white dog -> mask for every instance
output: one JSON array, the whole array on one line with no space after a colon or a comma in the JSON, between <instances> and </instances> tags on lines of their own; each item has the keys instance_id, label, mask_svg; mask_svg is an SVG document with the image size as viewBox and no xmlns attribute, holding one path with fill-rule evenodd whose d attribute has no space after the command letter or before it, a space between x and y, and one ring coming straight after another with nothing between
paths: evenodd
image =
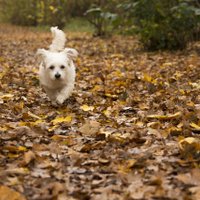
<instances>
[{"instance_id":1,"label":"white dog","mask_svg":"<svg viewBox=\"0 0 200 200\"><path fill-rule=\"evenodd\" d=\"M64 32L60 30L56 27L51 27L51 31L53 35L53 39L52 43L49 47L49 50L42 49L38 49L37 54L42 56L42 62L39 68L39 77L41 86L43 87L53 104L54 105L62 104L71 94L74 88L76 72L75 74L75 67L73 61L78 55L78 53L75 49L69 48L64 48L66 40Z\"/></svg>"}]
</instances>

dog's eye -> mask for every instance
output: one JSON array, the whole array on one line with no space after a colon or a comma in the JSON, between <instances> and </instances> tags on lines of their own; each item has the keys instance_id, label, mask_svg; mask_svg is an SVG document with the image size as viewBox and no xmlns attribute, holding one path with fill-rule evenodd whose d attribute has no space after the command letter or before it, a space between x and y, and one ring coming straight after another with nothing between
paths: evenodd
<instances>
[{"instance_id":1,"label":"dog's eye","mask_svg":"<svg viewBox=\"0 0 200 200\"><path fill-rule=\"evenodd\" d=\"M64 69L66 67L63 65L59 67L62 69Z\"/></svg>"},{"instance_id":2,"label":"dog's eye","mask_svg":"<svg viewBox=\"0 0 200 200\"><path fill-rule=\"evenodd\" d=\"M49 69L53 70L55 68L52 64L49 68Z\"/></svg>"}]
</instances>

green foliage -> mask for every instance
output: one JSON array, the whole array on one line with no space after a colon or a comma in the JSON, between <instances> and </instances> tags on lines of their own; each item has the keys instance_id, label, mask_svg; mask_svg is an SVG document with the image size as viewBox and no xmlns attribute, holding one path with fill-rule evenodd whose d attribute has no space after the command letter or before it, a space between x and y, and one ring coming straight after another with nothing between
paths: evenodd
<instances>
[{"instance_id":1,"label":"green foliage","mask_svg":"<svg viewBox=\"0 0 200 200\"><path fill-rule=\"evenodd\" d=\"M83 17L84 14L88 9L91 5L92 4L94 3L94 0L68 0L66 1L66 5L67 6L63 7L65 14L67 17L68 18L72 18Z\"/></svg>"},{"instance_id":2,"label":"green foliage","mask_svg":"<svg viewBox=\"0 0 200 200\"><path fill-rule=\"evenodd\" d=\"M1 8L0 12L1 11L5 21L6 20L7 20L13 24L28 25L35 25L37 24L36 17L36 5L37 7L36 1L32 0L27 1L25 0L18 0L14 5L12 0L1 0L0 3Z\"/></svg>"},{"instance_id":3,"label":"green foliage","mask_svg":"<svg viewBox=\"0 0 200 200\"><path fill-rule=\"evenodd\" d=\"M37 18L38 24L42 25L46 25L57 26L60 28L63 28L65 24L65 18L64 11L62 7L65 6L66 0L55 1L53 0L38 0L37 7Z\"/></svg>"},{"instance_id":4,"label":"green foliage","mask_svg":"<svg viewBox=\"0 0 200 200\"><path fill-rule=\"evenodd\" d=\"M95 7L88 10L87 10L85 14L88 20L95 28L95 35L98 36L103 36L109 33L109 29L111 25L112 21L116 19L117 15L110 12L107 12L102 9L103 8L97 7Z\"/></svg>"},{"instance_id":5,"label":"green foliage","mask_svg":"<svg viewBox=\"0 0 200 200\"><path fill-rule=\"evenodd\" d=\"M119 6L123 12L123 18L121 18L121 24L125 24L129 32L135 32L139 33L141 40L146 48L151 50L166 49L180 49L185 48L188 43L194 39L194 34L198 28L199 24L199 8L195 7L192 1L184 0L167 0L169 1L161 0L128 0L128 1L119 5Z\"/></svg>"},{"instance_id":6,"label":"green foliage","mask_svg":"<svg viewBox=\"0 0 200 200\"><path fill-rule=\"evenodd\" d=\"M63 28L65 25L67 20L72 17L83 16L83 14L89 7L94 0L14 0L16 1L10 0L0 0L0 14L1 20L9 22L13 24L29 26L44 25L59 26L57 27Z\"/></svg>"},{"instance_id":7,"label":"green foliage","mask_svg":"<svg viewBox=\"0 0 200 200\"><path fill-rule=\"evenodd\" d=\"M66 26L66 31L79 32L90 32L90 33L94 32L94 29L92 25L84 18L76 17L77 18L72 18L67 21Z\"/></svg>"},{"instance_id":8,"label":"green foliage","mask_svg":"<svg viewBox=\"0 0 200 200\"><path fill-rule=\"evenodd\" d=\"M69 28L71 22L73 23L74 29L79 30L85 24L80 24L79 19L76 24L70 19L79 17L78 19L85 17L90 24L85 26L91 30L91 24L94 29L94 35L99 36L109 35L117 29L121 33L138 34L142 43L144 44L144 47L150 50L167 49L182 49L186 47L188 43L200 38L200 0L123 0L112 0L108 1L104 0L15 0L0 0L0 17L5 20L14 24L20 25L33 26L42 25L43 27L47 25L63 28L66 24Z\"/></svg>"}]
</instances>

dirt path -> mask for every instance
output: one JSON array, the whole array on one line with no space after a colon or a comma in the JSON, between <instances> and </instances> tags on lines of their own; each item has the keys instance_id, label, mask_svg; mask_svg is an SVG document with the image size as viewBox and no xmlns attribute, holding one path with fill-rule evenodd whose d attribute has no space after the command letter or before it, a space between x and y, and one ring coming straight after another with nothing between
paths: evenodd
<instances>
[{"instance_id":1,"label":"dirt path","mask_svg":"<svg viewBox=\"0 0 200 200\"><path fill-rule=\"evenodd\" d=\"M89 199L96 200L147 200L151 199L162 200L200 200L200 194L200 94L200 58L198 54L198 44L189 50L182 52L165 52L147 53L141 50L137 41L133 38L116 36L109 39L98 39L84 33L68 33L68 46L75 48L79 51L80 55L76 63L77 67L77 77L76 88L72 97L61 108L54 108L40 87L37 75L38 66L39 62L35 55L37 48L44 48L48 46L51 40L51 34L23 28L1 25L0 30L0 175L0 199L19 200L69 200L78 199L85 200Z\"/></svg>"}]
</instances>

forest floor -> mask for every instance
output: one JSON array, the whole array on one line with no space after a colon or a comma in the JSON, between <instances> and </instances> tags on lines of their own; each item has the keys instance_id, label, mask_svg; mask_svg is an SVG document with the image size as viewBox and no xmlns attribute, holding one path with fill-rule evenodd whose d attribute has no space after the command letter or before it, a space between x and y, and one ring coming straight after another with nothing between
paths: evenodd
<instances>
[{"instance_id":1,"label":"forest floor","mask_svg":"<svg viewBox=\"0 0 200 200\"><path fill-rule=\"evenodd\" d=\"M37 74L39 61L35 55L37 48L47 48L51 41L51 33L38 31L32 29L1 25L0 30L0 200L103 200L200 200L200 194L200 56L199 58L200 48L199 42L191 46L187 50L175 52L144 52L137 40L132 37L115 36L105 39L95 38L86 33L67 33L67 46L77 49L80 55L76 62L77 70L76 85L73 95L59 108L53 107L45 94L40 87Z\"/></svg>"}]
</instances>

